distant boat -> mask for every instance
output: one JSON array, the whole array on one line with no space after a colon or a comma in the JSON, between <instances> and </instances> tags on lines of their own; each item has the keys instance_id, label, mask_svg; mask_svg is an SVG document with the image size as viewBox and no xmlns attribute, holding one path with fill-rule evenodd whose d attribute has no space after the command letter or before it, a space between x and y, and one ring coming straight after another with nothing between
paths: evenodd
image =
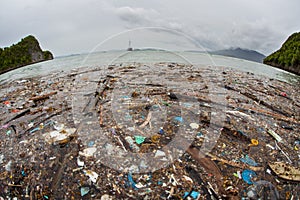
<instances>
[{"instance_id":1,"label":"distant boat","mask_svg":"<svg viewBox=\"0 0 300 200\"><path fill-rule=\"evenodd\" d=\"M129 39L129 44L127 50L128 51L133 51L133 48L131 46L131 41Z\"/></svg>"}]
</instances>

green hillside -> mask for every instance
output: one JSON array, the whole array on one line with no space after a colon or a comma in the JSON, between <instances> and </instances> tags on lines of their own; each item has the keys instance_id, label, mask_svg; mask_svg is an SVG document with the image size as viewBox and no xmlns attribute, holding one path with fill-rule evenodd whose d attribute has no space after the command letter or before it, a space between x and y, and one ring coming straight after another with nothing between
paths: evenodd
<instances>
[{"instance_id":1,"label":"green hillside","mask_svg":"<svg viewBox=\"0 0 300 200\"><path fill-rule=\"evenodd\" d=\"M53 59L53 54L49 51L42 51L41 47L40 47L39 43L35 37L31 35L29 35L21 40L20 42L9 47L5 47L4 49L0 48L0 73L3 73L10 70L23 66L30 64L47 60Z\"/></svg>"},{"instance_id":2,"label":"green hillside","mask_svg":"<svg viewBox=\"0 0 300 200\"><path fill-rule=\"evenodd\" d=\"M287 39L279 50L273 53L264 59L264 63L293 73L300 75L300 31L299 33L295 33L293 34Z\"/></svg>"}]
</instances>

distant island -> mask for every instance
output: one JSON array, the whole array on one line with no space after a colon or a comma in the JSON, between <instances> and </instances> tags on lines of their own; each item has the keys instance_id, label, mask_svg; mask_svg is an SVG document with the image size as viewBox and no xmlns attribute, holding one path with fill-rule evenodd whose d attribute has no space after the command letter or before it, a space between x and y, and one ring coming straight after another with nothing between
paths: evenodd
<instances>
[{"instance_id":1,"label":"distant island","mask_svg":"<svg viewBox=\"0 0 300 200\"><path fill-rule=\"evenodd\" d=\"M300 75L300 31L299 33L295 33L290 36L289 37L283 44L281 48L264 59L263 63L294 73L298 75Z\"/></svg>"},{"instance_id":2,"label":"distant island","mask_svg":"<svg viewBox=\"0 0 300 200\"><path fill-rule=\"evenodd\" d=\"M230 57L247 60L255 62L262 63L264 58L266 57L266 56L258 52L253 50L245 49L237 47L238 48L232 48L219 50L211 51L187 51L189 52L193 52L208 53L212 55L218 55Z\"/></svg>"},{"instance_id":3,"label":"distant island","mask_svg":"<svg viewBox=\"0 0 300 200\"><path fill-rule=\"evenodd\" d=\"M239 48L231 48L229 49L219 50L215 51L211 51L208 53L215 55L219 55L233 57L247 60L262 63L263 61L263 60L266 56L256 51L252 50L245 49Z\"/></svg>"},{"instance_id":4,"label":"distant island","mask_svg":"<svg viewBox=\"0 0 300 200\"><path fill-rule=\"evenodd\" d=\"M0 48L0 74L4 73L17 68L27 65L39 62L53 59L53 54L49 51L42 51L38 41L34 36L30 35L29 35L16 44L13 44L13 45L9 47L5 47L4 49Z\"/></svg>"}]
</instances>

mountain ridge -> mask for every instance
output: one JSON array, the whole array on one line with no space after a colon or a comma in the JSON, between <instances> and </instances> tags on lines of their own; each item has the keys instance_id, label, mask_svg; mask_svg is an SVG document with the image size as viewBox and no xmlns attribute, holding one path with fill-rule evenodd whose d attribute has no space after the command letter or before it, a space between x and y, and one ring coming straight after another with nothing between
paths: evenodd
<instances>
[{"instance_id":1,"label":"mountain ridge","mask_svg":"<svg viewBox=\"0 0 300 200\"><path fill-rule=\"evenodd\" d=\"M234 47L227 49L212 51L211 51L208 53L215 55L219 55L231 57L243 59L260 63L264 62L263 61L263 60L266 56L261 53L257 52L258 51L248 49L244 49L239 47L233 48Z\"/></svg>"}]
</instances>

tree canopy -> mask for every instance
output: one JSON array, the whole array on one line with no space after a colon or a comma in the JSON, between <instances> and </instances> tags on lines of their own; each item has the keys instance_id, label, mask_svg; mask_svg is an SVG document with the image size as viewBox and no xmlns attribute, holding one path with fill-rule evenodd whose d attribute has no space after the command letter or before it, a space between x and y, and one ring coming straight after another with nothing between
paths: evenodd
<instances>
[{"instance_id":1,"label":"tree canopy","mask_svg":"<svg viewBox=\"0 0 300 200\"><path fill-rule=\"evenodd\" d=\"M14 44L10 47L0 48L0 73L23 66L37 62L43 61L46 60L53 59L53 54L49 51L43 51L40 47L39 43L35 37L31 35L29 35L16 44Z\"/></svg>"},{"instance_id":2,"label":"tree canopy","mask_svg":"<svg viewBox=\"0 0 300 200\"><path fill-rule=\"evenodd\" d=\"M300 74L300 31L299 33L295 33L293 34L287 39L279 50L273 53L264 59L264 63L267 64L286 70L297 74Z\"/></svg>"}]
</instances>

